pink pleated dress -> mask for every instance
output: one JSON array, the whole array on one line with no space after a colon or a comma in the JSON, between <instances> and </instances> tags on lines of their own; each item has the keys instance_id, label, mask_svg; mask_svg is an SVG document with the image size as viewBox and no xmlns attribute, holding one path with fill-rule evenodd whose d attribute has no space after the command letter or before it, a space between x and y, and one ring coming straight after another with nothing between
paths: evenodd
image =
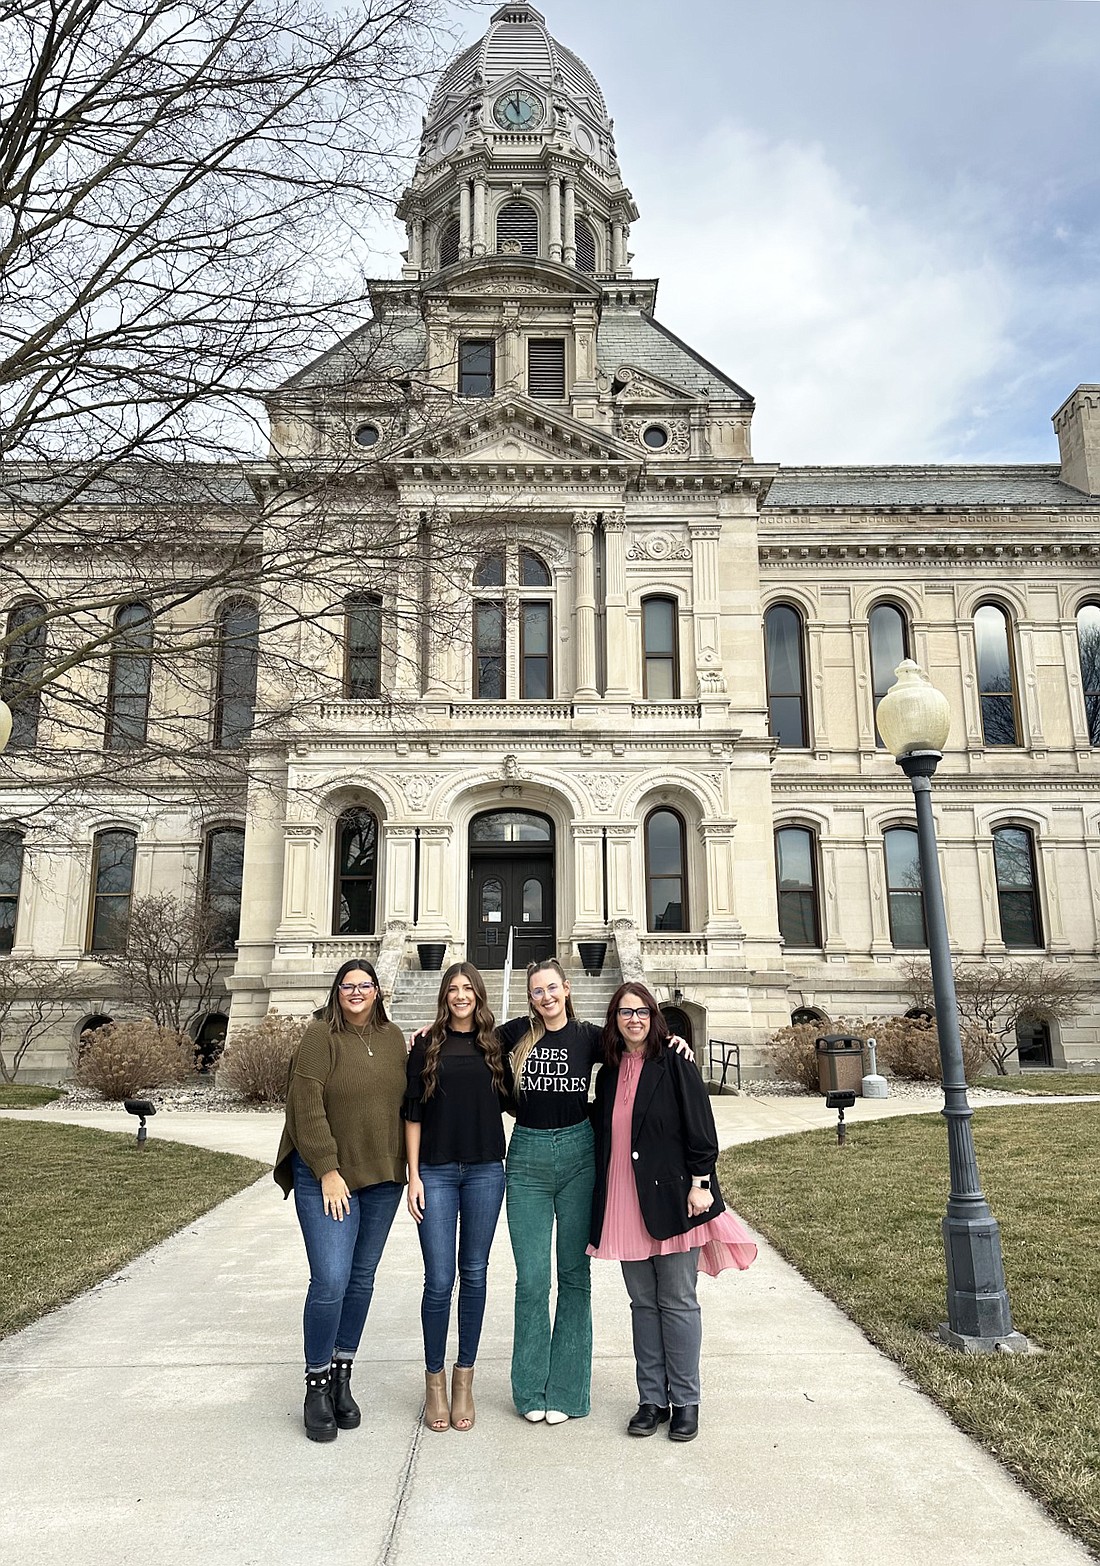
<instances>
[{"instance_id":1,"label":"pink pleated dress","mask_svg":"<svg viewBox=\"0 0 1100 1566\"><path fill-rule=\"evenodd\" d=\"M658 1256L681 1253L699 1246L699 1270L713 1277L728 1268L747 1269L756 1258L758 1248L736 1216L727 1209L705 1223L663 1240L655 1240L646 1230L638 1198L631 1156L631 1135L633 1108L643 1064L643 1055L623 1052L612 1116L611 1147L603 1227L599 1247L587 1246L587 1255L598 1259L636 1261Z\"/></svg>"}]
</instances>

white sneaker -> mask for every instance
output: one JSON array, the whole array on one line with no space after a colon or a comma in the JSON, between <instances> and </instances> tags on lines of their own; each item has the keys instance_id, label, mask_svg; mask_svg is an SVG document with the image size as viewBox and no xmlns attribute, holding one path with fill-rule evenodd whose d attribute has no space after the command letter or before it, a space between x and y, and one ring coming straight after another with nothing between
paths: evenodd
<instances>
[{"instance_id":1,"label":"white sneaker","mask_svg":"<svg viewBox=\"0 0 1100 1566\"><path fill-rule=\"evenodd\" d=\"M545 1413L545 1420L548 1425L556 1425L568 1421L571 1416L561 1411L548 1409Z\"/></svg>"},{"instance_id":2,"label":"white sneaker","mask_svg":"<svg viewBox=\"0 0 1100 1566\"><path fill-rule=\"evenodd\" d=\"M548 1418L546 1411L541 1409L533 1409L526 1412L524 1417L528 1422L535 1423L542 1422ZM568 1416L558 1416L562 1418Z\"/></svg>"}]
</instances>

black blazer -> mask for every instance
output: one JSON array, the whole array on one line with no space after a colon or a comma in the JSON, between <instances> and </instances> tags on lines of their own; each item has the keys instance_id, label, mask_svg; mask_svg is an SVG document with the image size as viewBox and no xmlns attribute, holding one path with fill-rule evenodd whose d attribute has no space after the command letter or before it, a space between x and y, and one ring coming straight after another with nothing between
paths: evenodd
<instances>
[{"instance_id":1,"label":"black blazer","mask_svg":"<svg viewBox=\"0 0 1100 1566\"><path fill-rule=\"evenodd\" d=\"M673 1050L664 1048L656 1059L644 1061L632 1115L631 1160L645 1228L653 1238L661 1241L705 1223L725 1209L714 1170L719 1147L709 1098L696 1064ZM596 1178L593 1198L591 1244L599 1246L606 1204L613 1109L620 1068L605 1064L598 1073L592 1114L595 1137ZM695 1219L688 1219L687 1198L693 1176L711 1176L712 1207Z\"/></svg>"}]
</instances>

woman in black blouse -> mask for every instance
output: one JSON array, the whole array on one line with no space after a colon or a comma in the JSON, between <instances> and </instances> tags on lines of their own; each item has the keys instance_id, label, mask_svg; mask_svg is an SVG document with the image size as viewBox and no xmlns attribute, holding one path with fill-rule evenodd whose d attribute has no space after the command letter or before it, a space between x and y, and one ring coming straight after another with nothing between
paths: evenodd
<instances>
[{"instance_id":1,"label":"woman in black blouse","mask_svg":"<svg viewBox=\"0 0 1100 1566\"><path fill-rule=\"evenodd\" d=\"M504 1193L504 1138L501 1112L509 1084L482 977L474 965L460 961L447 969L441 981L436 1018L427 1037L415 1041L407 1064L407 1093L403 1109L408 1167L408 1207L417 1225L426 1270L421 1312L426 1364L425 1425L435 1432L472 1430L475 1414L471 1387L485 1308L488 1257ZM456 1270L460 1281L458 1308L459 1341L449 1404L444 1366Z\"/></svg>"}]
</instances>

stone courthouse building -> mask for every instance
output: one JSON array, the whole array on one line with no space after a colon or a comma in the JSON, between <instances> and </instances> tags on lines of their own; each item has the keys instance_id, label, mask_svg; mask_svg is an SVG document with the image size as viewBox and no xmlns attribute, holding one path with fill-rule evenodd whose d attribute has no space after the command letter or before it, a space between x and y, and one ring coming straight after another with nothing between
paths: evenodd
<instances>
[{"instance_id":1,"label":"stone courthouse building","mask_svg":"<svg viewBox=\"0 0 1100 1566\"><path fill-rule=\"evenodd\" d=\"M754 1050L796 1013L825 1017L906 1009L902 964L925 945L912 793L876 734L876 706L902 657L913 656L951 700L952 731L934 793L951 934L960 957L1040 957L1077 966L1087 989L1079 1019L1027 1035L1026 1059L1070 1063L1100 1056L1100 387L1080 386L1054 415L1061 464L987 467L787 467L753 457L751 392L659 323L656 280L635 275L630 244L638 212L617 160L612 122L596 79L529 4L512 4L442 74L427 111L417 168L398 209L409 238L400 277L373 285L374 318L270 396L272 458L233 469L258 513L280 518L310 502L279 464L332 479L330 524L347 530L346 594L337 605L304 582L295 609L300 654L312 673L282 717L247 737L254 709L272 708L286 626L240 597L208 612L229 615L244 677L222 668L210 744L247 755L248 780L214 806L114 791L67 823L64 844L31 821L18 788L3 797L4 907L11 950L58 958L87 977L87 997L36 1057L40 1070L59 1069L87 1016L113 1010L95 952L117 938L130 898L200 880L240 929L221 1009L236 1023L317 1005L339 960L372 956L397 1000L423 997L416 947L434 942L491 970L546 953L578 971L580 942L606 943L605 977L640 974L677 1008L700 1053L711 1036ZM356 578L354 533L381 517L405 540L391 580Z\"/></svg>"}]
</instances>

